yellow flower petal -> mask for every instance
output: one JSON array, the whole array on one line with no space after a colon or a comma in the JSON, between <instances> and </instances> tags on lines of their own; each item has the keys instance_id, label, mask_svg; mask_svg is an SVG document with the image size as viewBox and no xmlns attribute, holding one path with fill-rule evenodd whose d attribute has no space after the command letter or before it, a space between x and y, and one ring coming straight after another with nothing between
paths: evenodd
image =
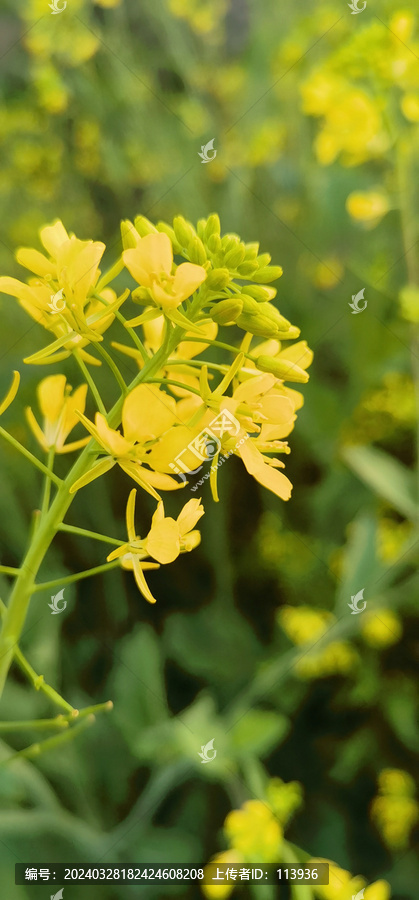
<instances>
[{"instance_id":1,"label":"yellow flower petal","mask_svg":"<svg viewBox=\"0 0 419 900\"><path fill-rule=\"evenodd\" d=\"M69 490L70 495L74 493L108 471L115 465L115 461L106 457L97 464L88 472L73 483Z\"/></svg>"},{"instance_id":2,"label":"yellow flower petal","mask_svg":"<svg viewBox=\"0 0 419 900\"><path fill-rule=\"evenodd\" d=\"M40 238L43 245L50 255L55 257L58 249L64 242L69 240L69 236L61 220L56 220L52 225L43 227L40 231Z\"/></svg>"},{"instance_id":3,"label":"yellow flower petal","mask_svg":"<svg viewBox=\"0 0 419 900\"><path fill-rule=\"evenodd\" d=\"M140 591L143 595L150 603L154 604L156 600L151 593L146 582L139 560L136 557L132 556L132 561L134 574L137 585Z\"/></svg>"},{"instance_id":4,"label":"yellow flower petal","mask_svg":"<svg viewBox=\"0 0 419 900\"><path fill-rule=\"evenodd\" d=\"M173 292L180 302L191 296L207 277L207 272L202 266L186 262L179 265L175 273L173 284Z\"/></svg>"},{"instance_id":5,"label":"yellow flower petal","mask_svg":"<svg viewBox=\"0 0 419 900\"><path fill-rule=\"evenodd\" d=\"M100 413L96 413L95 422L97 432L100 444L115 457L127 455L133 448L133 442L127 440L117 431L113 429L108 425L104 416Z\"/></svg>"},{"instance_id":6,"label":"yellow flower petal","mask_svg":"<svg viewBox=\"0 0 419 900\"><path fill-rule=\"evenodd\" d=\"M239 446L237 452L240 455L247 470L255 479L259 483L285 501L290 499L292 488L292 484L286 476L279 472L269 465L263 462L263 457L252 444L251 438Z\"/></svg>"},{"instance_id":7,"label":"yellow flower petal","mask_svg":"<svg viewBox=\"0 0 419 900\"><path fill-rule=\"evenodd\" d=\"M162 564L167 564L174 561L178 557L180 550L179 528L176 522L171 518L166 518L152 527L144 542L144 546L148 554Z\"/></svg>"},{"instance_id":8,"label":"yellow flower petal","mask_svg":"<svg viewBox=\"0 0 419 900\"><path fill-rule=\"evenodd\" d=\"M186 503L177 519L179 530L181 536L185 535L192 530L198 521L204 514L204 509L199 499L193 498Z\"/></svg>"},{"instance_id":9,"label":"yellow flower petal","mask_svg":"<svg viewBox=\"0 0 419 900\"><path fill-rule=\"evenodd\" d=\"M173 425L176 419L176 400L154 385L144 385L140 384L129 393L124 402L122 416L124 435L128 440L142 442L156 439Z\"/></svg>"},{"instance_id":10,"label":"yellow flower petal","mask_svg":"<svg viewBox=\"0 0 419 900\"><path fill-rule=\"evenodd\" d=\"M49 423L55 423L59 417L64 404L65 396L66 376L61 374L57 374L48 377L42 380L38 386L37 390L37 394L39 406L44 417Z\"/></svg>"},{"instance_id":11,"label":"yellow flower petal","mask_svg":"<svg viewBox=\"0 0 419 900\"><path fill-rule=\"evenodd\" d=\"M13 378L11 386L9 390L0 405L0 415L2 415L6 409L10 406L14 399L17 393L20 381L20 373L16 369L13 373Z\"/></svg>"},{"instance_id":12,"label":"yellow flower petal","mask_svg":"<svg viewBox=\"0 0 419 900\"><path fill-rule=\"evenodd\" d=\"M18 263L37 275L48 278L55 275L56 269L55 263L49 260L41 253L35 249L31 248L19 248L16 253L16 259Z\"/></svg>"}]
</instances>

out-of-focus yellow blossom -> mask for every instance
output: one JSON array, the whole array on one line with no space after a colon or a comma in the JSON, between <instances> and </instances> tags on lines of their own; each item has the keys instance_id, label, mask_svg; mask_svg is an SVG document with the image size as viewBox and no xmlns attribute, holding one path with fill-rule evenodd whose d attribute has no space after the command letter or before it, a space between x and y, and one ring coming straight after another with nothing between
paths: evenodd
<instances>
[{"instance_id":1,"label":"out-of-focus yellow blossom","mask_svg":"<svg viewBox=\"0 0 419 900\"><path fill-rule=\"evenodd\" d=\"M283 782L281 778L276 777L269 780L266 791L266 795L268 803L274 813L280 821L282 825L286 825L293 814L301 805L303 796L303 792L300 783L295 781L287 783Z\"/></svg>"},{"instance_id":2,"label":"out-of-focus yellow blossom","mask_svg":"<svg viewBox=\"0 0 419 900\"><path fill-rule=\"evenodd\" d=\"M415 323L419 323L419 289L412 285L407 285L400 291L399 298L401 313L406 320Z\"/></svg>"},{"instance_id":3,"label":"out-of-focus yellow blossom","mask_svg":"<svg viewBox=\"0 0 419 900\"><path fill-rule=\"evenodd\" d=\"M366 613L361 622L361 634L366 643L375 648L384 648L392 645L398 642L402 634L402 624L400 619L393 611L386 609L377 610L372 613Z\"/></svg>"},{"instance_id":4,"label":"out-of-focus yellow blossom","mask_svg":"<svg viewBox=\"0 0 419 900\"><path fill-rule=\"evenodd\" d=\"M171 13L175 16L186 20L193 31L200 35L204 35L208 38L211 34L211 32L215 31L212 42L218 43L222 35L222 31L219 26L223 21L227 10L226 0L168 0L168 6Z\"/></svg>"},{"instance_id":5,"label":"out-of-focus yellow blossom","mask_svg":"<svg viewBox=\"0 0 419 900\"><path fill-rule=\"evenodd\" d=\"M8 391L3 399L0 404L0 416L6 411L13 401L17 393L19 387L20 379L20 373L14 370L13 375L12 383Z\"/></svg>"},{"instance_id":6,"label":"out-of-focus yellow blossom","mask_svg":"<svg viewBox=\"0 0 419 900\"><path fill-rule=\"evenodd\" d=\"M380 559L385 562L394 562L400 555L406 540L411 535L413 528L413 524L407 521L401 522L397 522L390 518L381 518L378 523L377 536L377 553Z\"/></svg>"},{"instance_id":7,"label":"out-of-focus yellow blossom","mask_svg":"<svg viewBox=\"0 0 419 900\"><path fill-rule=\"evenodd\" d=\"M343 429L343 441L351 443L360 443L364 444L374 441L378 441L391 435L399 428L410 429L416 422L417 415L414 385L411 375L397 372L390 372L383 377L382 386L367 392L354 412L352 419Z\"/></svg>"},{"instance_id":8,"label":"out-of-focus yellow blossom","mask_svg":"<svg viewBox=\"0 0 419 900\"><path fill-rule=\"evenodd\" d=\"M99 6L103 8L114 8L120 5L121 1L122 0L94 0L95 5Z\"/></svg>"},{"instance_id":9,"label":"out-of-focus yellow blossom","mask_svg":"<svg viewBox=\"0 0 419 900\"><path fill-rule=\"evenodd\" d=\"M174 274L172 274L173 262L173 248L169 237L164 233L153 233L138 239L137 247L123 251L123 260L130 273L140 286L147 288L150 292L151 298L166 312L175 309L186 299L191 296L207 277L207 272L203 267L192 263L185 262L176 267ZM128 322L132 327L138 323L138 317ZM136 233L133 229L132 233L135 239Z\"/></svg>"},{"instance_id":10,"label":"out-of-focus yellow blossom","mask_svg":"<svg viewBox=\"0 0 419 900\"><path fill-rule=\"evenodd\" d=\"M386 845L392 850L398 850L405 849L408 845L410 833L419 817L419 806L414 796L415 792L415 784L410 775L402 770L390 769L384 769L378 777L379 794L372 802L370 810L372 819L375 823Z\"/></svg>"},{"instance_id":11,"label":"out-of-focus yellow blossom","mask_svg":"<svg viewBox=\"0 0 419 900\"><path fill-rule=\"evenodd\" d=\"M330 612L325 610L315 609L308 606L295 607L285 606L278 611L278 620L288 637L297 645L303 644L309 641L314 641L327 631L336 620L335 616Z\"/></svg>"},{"instance_id":12,"label":"out-of-focus yellow blossom","mask_svg":"<svg viewBox=\"0 0 419 900\"><path fill-rule=\"evenodd\" d=\"M37 394L39 406L44 418L42 429L38 423L30 406L25 411L29 425L35 437L43 449L47 452L53 448L59 454L71 452L84 446L90 441L88 437L66 444L65 442L69 434L79 422L76 410L84 411L86 400L87 384L80 385L72 394L72 387L66 384L66 376L58 374L42 379L37 388Z\"/></svg>"},{"instance_id":13,"label":"out-of-focus yellow blossom","mask_svg":"<svg viewBox=\"0 0 419 900\"><path fill-rule=\"evenodd\" d=\"M107 455L89 471L75 482L69 490L73 493L108 471L117 464L146 491L159 500L161 500L154 487L164 490L176 490L184 486L166 474L145 467L144 462L153 467L153 461L148 448L162 435L168 432L169 446L171 442L172 427L177 419L175 399L166 394L154 385L140 385L131 391L124 400L122 415L123 434L109 426L101 413L96 413L94 424L79 411L79 418ZM173 448L172 457L176 454Z\"/></svg>"},{"instance_id":14,"label":"out-of-focus yellow blossom","mask_svg":"<svg viewBox=\"0 0 419 900\"><path fill-rule=\"evenodd\" d=\"M375 191L363 192L359 191L351 193L346 200L346 209L350 216L355 220L369 227L375 227L390 209L389 201L387 196L383 191Z\"/></svg>"},{"instance_id":15,"label":"out-of-focus yellow blossom","mask_svg":"<svg viewBox=\"0 0 419 900\"><path fill-rule=\"evenodd\" d=\"M349 642L343 641L334 641L327 645L324 649L319 652L310 652L298 659L295 666L296 671L299 676L303 678L308 678L327 677L337 674L341 674L345 675L353 671L359 662L359 655Z\"/></svg>"},{"instance_id":16,"label":"out-of-focus yellow blossom","mask_svg":"<svg viewBox=\"0 0 419 900\"><path fill-rule=\"evenodd\" d=\"M235 887L234 883L209 884L201 883L201 891L208 900L223 900L231 895ZM236 868L242 865L245 861L242 854L232 849L217 853L211 860L211 866L216 865L228 865ZM206 869L204 866L204 876L210 877L213 873L213 869Z\"/></svg>"},{"instance_id":17,"label":"out-of-focus yellow blossom","mask_svg":"<svg viewBox=\"0 0 419 900\"><path fill-rule=\"evenodd\" d=\"M317 264L313 271L312 278L313 284L320 290L328 290L334 288L339 282L343 280L344 272L344 268L338 257L330 257Z\"/></svg>"},{"instance_id":18,"label":"out-of-focus yellow blossom","mask_svg":"<svg viewBox=\"0 0 419 900\"><path fill-rule=\"evenodd\" d=\"M189 396L188 386L199 390L199 370L193 366L188 366L188 361L203 352L216 337L218 332L218 326L215 322L199 323L199 329L202 334L202 338L208 338L209 343L189 341L181 341L171 355L170 362L157 373L156 377L164 377L185 384L185 389L172 385L167 385L175 396ZM165 317L161 315L152 320L142 322L145 338L144 345L146 349L154 355L162 345L165 329ZM137 361L140 369L144 366L144 360L140 352L135 348L115 342L112 343L115 348ZM196 337L196 332L187 332L184 337ZM144 309L146 313L152 307Z\"/></svg>"},{"instance_id":19,"label":"out-of-focus yellow blossom","mask_svg":"<svg viewBox=\"0 0 419 900\"><path fill-rule=\"evenodd\" d=\"M283 834L281 826L268 805L258 800L245 801L240 810L233 810L228 814L224 824L224 830L231 847L243 855L245 859L266 862L273 862L278 859L281 849Z\"/></svg>"},{"instance_id":20,"label":"out-of-focus yellow blossom","mask_svg":"<svg viewBox=\"0 0 419 900\"><path fill-rule=\"evenodd\" d=\"M138 588L146 599L151 603L156 602L148 587L143 574L143 568L156 568L155 564L147 564L142 561L149 557L161 564L168 564L174 561L181 553L188 552L195 548L200 543L200 533L193 528L204 513L204 509L198 499L192 499L187 502L176 520L170 517L165 517L163 501L159 503L157 509L152 518L152 526L147 536L143 540L137 536L135 528L135 503L137 491L133 489L130 493L126 509L126 520L128 536L128 542L110 553L106 560L110 561L120 559L122 567L133 571Z\"/></svg>"},{"instance_id":21,"label":"out-of-focus yellow blossom","mask_svg":"<svg viewBox=\"0 0 419 900\"><path fill-rule=\"evenodd\" d=\"M343 869L336 865L333 861L321 858L313 858L308 860L308 864L313 865L320 863L329 863L329 885L315 885L313 889L315 896L323 900L351 900L363 887L364 891L364 900L390 900L391 893L390 886L386 881L380 880L371 884L366 887L366 880L361 876L352 876L348 871Z\"/></svg>"},{"instance_id":22,"label":"out-of-focus yellow blossom","mask_svg":"<svg viewBox=\"0 0 419 900\"><path fill-rule=\"evenodd\" d=\"M97 287L100 275L99 264L105 248L104 243L78 240L74 234L69 236L61 221L57 220L50 226L43 227L40 232L41 242L48 253L48 257L33 248L20 248L16 254L17 261L36 275L27 284L9 276L0 277L0 291L16 297L20 304L33 319L55 334L56 340L45 349L27 358L24 362L37 363L51 363L68 357L72 350L78 350L85 360L96 365L101 364L83 349L88 343L103 340L102 335L114 320L114 312L122 303L128 294L128 290L117 299L114 291L108 287L99 292L103 302L96 298L89 299ZM57 294L57 301L55 310L52 301Z\"/></svg>"},{"instance_id":23,"label":"out-of-focus yellow blossom","mask_svg":"<svg viewBox=\"0 0 419 900\"><path fill-rule=\"evenodd\" d=\"M405 118L414 123L419 122L419 93L416 94L412 93L408 93L404 95L401 101L401 108Z\"/></svg>"}]
</instances>

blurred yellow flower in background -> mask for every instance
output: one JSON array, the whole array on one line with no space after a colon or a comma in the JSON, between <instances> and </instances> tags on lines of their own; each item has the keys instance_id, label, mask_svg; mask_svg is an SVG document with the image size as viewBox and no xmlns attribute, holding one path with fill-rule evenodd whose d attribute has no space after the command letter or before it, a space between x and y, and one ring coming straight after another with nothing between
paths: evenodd
<instances>
[{"instance_id":1,"label":"blurred yellow flower in background","mask_svg":"<svg viewBox=\"0 0 419 900\"><path fill-rule=\"evenodd\" d=\"M386 846L393 850L402 850L408 846L410 834L419 817L419 805L415 797L415 784L411 776L406 771L395 769L383 769L378 778L379 794L373 800L370 807L371 817L377 827Z\"/></svg>"},{"instance_id":2,"label":"blurred yellow flower in background","mask_svg":"<svg viewBox=\"0 0 419 900\"><path fill-rule=\"evenodd\" d=\"M361 223L366 227L372 228L376 226L386 214L390 208L388 197L383 191L378 190L367 192L357 191L350 194L346 201L346 208L351 218Z\"/></svg>"},{"instance_id":3,"label":"blurred yellow flower in background","mask_svg":"<svg viewBox=\"0 0 419 900\"><path fill-rule=\"evenodd\" d=\"M371 646L378 649L393 645L399 641L403 632L401 620L398 615L391 610L387 609L380 609L371 613L366 612L361 621L361 634L365 642Z\"/></svg>"}]
</instances>

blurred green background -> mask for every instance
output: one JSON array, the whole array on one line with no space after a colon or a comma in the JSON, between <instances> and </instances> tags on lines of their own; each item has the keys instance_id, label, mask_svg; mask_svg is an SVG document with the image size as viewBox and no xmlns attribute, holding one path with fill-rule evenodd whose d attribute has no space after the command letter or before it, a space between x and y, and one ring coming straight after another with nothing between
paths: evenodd
<instances>
[{"instance_id":1,"label":"blurred green background","mask_svg":"<svg viewBox=\"0 0 419 900\"><path fill-rule=\"evenodd\" d=\"M418 39L410 6L377 0L355 17L342 2L278 4L272 0L100 0L70 0L63 14L52 16L45 0L5 0L0 15L0 274L23 277L13 257L16 246L37 246L37 228L58 218L81 239L105 240L109 266L120 252L119 220L144 214L154 222L181 214L193 222L217 211L224 231L260 244L284 270L275 302L315 352L285 469L295 488L288 505L257 486L235 458L220 470L220 504L213 504L207 482L201 490L206 509L200 549L151 577L157 604L151 608L138 593L131 577L117 570L68 588L68 608L58 620L44 613L47 597L39 593L33 601L22 646L36 669L76 707L112 699L115 708L66 748L0 769L0 877L5 896L23 900L42 890L14 886L14 862L204 863L226 845L221 829L227 812L260 793L265 774L302 783L305 800L287 830L288 839L314 856L324 856L369 880L388 879L394 900L414 900L419 872L413 856L415 815L404 816L403 798L372 821L371 806L383 768L413 774L419 739L414 705L419 630L413 607L418 594L417 411L419 294L417 194L419 95ZM48 369L22 365L22 358L45 345L45 335L12 299L1 294L2 332L0 376L3 395L14 367L23 375L19 396L7 414L7 427L35 452L23 415L41 377L63 370L74 387L82 380L72 361ZM4 444L1 459L0 526L3 565L18 566L26 545L31 513L39 504L39 476ZM125 538L124 507L131 484L119 469L79 493L67 521ZM101 545L62 535L56 539L43 572L44 580L102 563ZM53 714L14 669L3 698L2 719L24 719ZM333 613L339 622L310 665L297 667L295 643L317 634L308 607ZM79 886L67 894L101 900L140 895L140 888ZM198 888L142 888L141 897L199 896ZM197 751L212 737L225 764L201 766ZM1 757L36 740L35 734L17 734L2 743ZM366 616L351 616L347 603L363 587L368 602ZM146 530L154 505L144 494L138 507L139 525ZM347 304L364 287L367 310L355 316ZM217 157L203 166L197 152L213 137ZM102 370L97 379L110 396L115 388ZM120 357L122 372L136 374L134 361ZM9 580L1 577L1 596L6 600ZM294 620L287 607L301 609Z\"/></svg>"}]
</instances>

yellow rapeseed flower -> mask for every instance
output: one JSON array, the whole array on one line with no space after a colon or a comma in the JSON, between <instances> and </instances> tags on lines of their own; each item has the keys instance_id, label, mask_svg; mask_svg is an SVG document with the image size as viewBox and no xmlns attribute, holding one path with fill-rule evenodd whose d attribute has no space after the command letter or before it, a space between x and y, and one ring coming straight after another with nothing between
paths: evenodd
<instances>
[{"instance_id":1,"label":"yellow rapeseed flower","mask_svg":"<svg viewBox=\"0 0 419 900\"><path fill-rule=\"evenodd\" d=\"M25 411L28 423L35 437L43 449L47 452L53 448L56 453L63 454L79 449L88 443L89 438L84 438L65 445L65 442L69 434L79 422L79 417L75 410L84 411L86 400L87 384L80 385L72 394L72 387L66 384L66 375L57 374L44 379L38 384L37 391L38 403L44 418L42 429L39 425L30 406Z\"/></svg>"},{"instance_id":2,"label":"yellow rapeseed flower","mask_svg":"<svg viewBox=\"0 0 419 900\"><path fill-rule=\"evenodd\" d=\"M88 343L103 340L102 334L114 321L114 312L129 294L128 290L118 298L111 288L99 289L99 263L105 249L104 243L80 240L73 234L69 236L61 221L57 220L50 226L43 227L40 231L41 242L49 255L47 256L33 248L20 248L16 254L17 261L36 275L27 284L9 276L0 277L0 292L16 297L20 304L33 319L55 334L56 340L46 348L25 359L29 363L51 363L68 357L72 350L79 350L83 359L93 364L101 364L83 349ZM91 296L97 291L102 300Z\"/></svg>"},{"instance_id":3,"label":"yellow rapeseed flower","mask_svg":"<svg viewBox=\"0 0 419 900\"><path fill-rule=\"evenodd\" d=\"M146 491L160 501L160 497L155 489L176 490L184 486L168 475L153 469L153 461L149 449L161 435L168 433L170 443L173 426L176 420L176 400L160 390L158 386L140 384L131 391L125 399L122 411L123 434L109 426L104 416L100 412L96 413L94 424L80 412L79 418L106 454L104 458L72 485L69 493L73 493L108 471L117 464ZM144 463L149 464L152 468L145 468Z\"/></svg>"},{"instance_id":4,"label":"yellow rapeseed flower","mask_svg":"<svg viewBox=\"0 0 419 900\"><path fill-rule=\"evenodd\" d=\"M173 274L173 248L169 237L164 233L150 233L139 239L135 248L124 250L122 256L127 269L139 285L148 289L153 300L166 313L174 310L186 299L191 296L207 277L207 271L201 266L187 262L183 263L176 267ZM137 323L138 319L132 319L129 324L133 326ZM133 234L135 239L135 230Z\"/></svg>"},{"instance_id":5,"label":"yellow rapeseed flower","mask_svg":"<svg viewBox=\"0 0 419 900\"><path fill-rule=\"evenodd\" d=\"M279 822L268 805L259 800L245 801L241 809L231 811L227 816L224 826L225 833L232 848L239 852L247 861L275 862L279 857L283 836L283 831Z\"/></svg>"},{"instance_id":6,"label":"yellow rapeseed flower","mask_svg":"<svg viewBox=\"0 0 419 900\"><path fill-rule=\"evenodd\" d=\"M369 227L375 227L390 209L389 201L387 195L381 190L365 192L359 191L353 192L349 195L346 201L346 208L351 218Z\"/></svg>"},{"instance_id":7,"label":"yellow rapeseed flower","mask_svg":"<svg viewBox=\"0 0 419 900\"><path fill-rule=\"evenodd\" d=\"M135 511L136 489L131 490L126 509L126 519L128 538L128 542L110 553L106 560L120 559L122 567L133 571L138 588L146 599L151 603L156 602L147 585L143 572L143 568L156 568L155 563L144 563L143 560L149 558L156 560L158 564L167 564L173 562L181 553L188 552L195 548L200 542L200 532L192 529L204 513L204 509L198 499L192 499L186 503L176 521L170 517L165 517L163 502L159 503L157 509L152 518L152 526L147 536L143 540L137 536L135 528Z\"/></svg>"},{"instance_id":8,"label":"yellow rapeseed flower","mask_svg":"<svg viewBox=\"0 0 419 900\"><path fill-rule=\"evenodd\" d=\"M379 795L374 798L371 804L371 818L375 823L386 845L393 850L405 849L408 845L410 833L419 818L419 805L414 796L415 792L415 783L411 776L403 770L391 769L385 769L380 774L378 778Z\"/></svg>"}]
</instances>

